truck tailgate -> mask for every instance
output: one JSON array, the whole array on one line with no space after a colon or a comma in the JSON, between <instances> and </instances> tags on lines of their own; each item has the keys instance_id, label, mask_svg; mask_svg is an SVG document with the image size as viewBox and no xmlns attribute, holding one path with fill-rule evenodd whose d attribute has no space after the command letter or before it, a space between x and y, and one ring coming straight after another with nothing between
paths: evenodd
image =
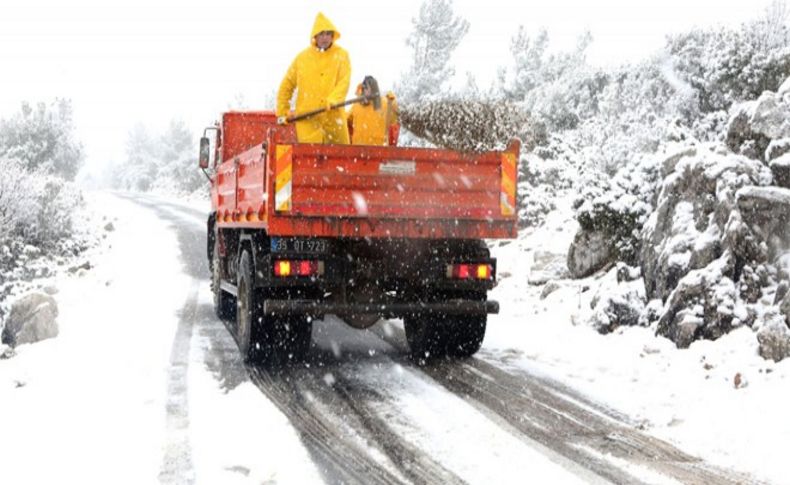
<instances>
[{"instance_id":1,"label":"truck tailgate","mask_svg":"<svg viewBox=\"0 0 790 485\"><path fill-rule=\"evenodd\" d=\"M464 154L447 150L394 147L378 147L307 145L277 145L273 182L275 215L284 217L313 216L327 218L363 217L377 219L457 220L502 221L515 220L515 156L509 153L491 152L480 154Z\"/></svg>"}]
</instances>

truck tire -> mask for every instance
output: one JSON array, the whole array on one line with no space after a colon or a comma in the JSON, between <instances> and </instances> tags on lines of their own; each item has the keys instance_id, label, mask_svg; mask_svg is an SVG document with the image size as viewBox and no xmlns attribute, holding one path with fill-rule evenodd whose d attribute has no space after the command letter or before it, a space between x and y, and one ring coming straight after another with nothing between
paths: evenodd
<instances>
[{"instance_id":1,"label":"truck tire","mask_svg":"<svg viewBox=\"0 0 790 485\"><path fill-rule=\"evenodd\" d=\"M468 358L477 352L481 347L485 334L487 322L487 315L466 315L464 316L454 317L446 328L449 334L447 352L449 356L457 358Z\"/></svg>"},{"instance_id":2,"label":"truck tire","mask_svg":"<svg viewBox=\"0 0 790 485\"><path fill-rule=\"evenodd\" d=\"M239 277L238 286L239 304L236 329L238 345L242 356L247 363L260 365L267 368L274 368L304 360L310 348L312 328L312 322L306 315L295 315L284 317L266 316L263 310L266 295L264 290L254 288L253 277L253 266L251 254L245 249L242 253L239 264Z\"/></svg>"},{"instance_id":3,"label":"truck tire","mask_svg":"<svg viewBox=\"0 0 790 485\"><path fill-rule=\"evenodd\" d=\"M282 319L277 322L277 330L279 334L279 342L280 364L304 362L310 348L312 331L312 320L305 315L293 315Z\"/></svg>"},{"instance_id":4,"label":"truck tire","mask_svg":"<svg viewBox=\"0 0 790 485\"><path fill-rule=\"evenodd\" d=\"M238 302L236 330L236 338L241 355L245 362L251 364L266 363L273 359L273 349L271 333L265 330L267 326L264 320L263 301L261 291L255 289L253 281L253 264L250 252L246 249L242 251L238 269Z\"/></svg>"},{"instance_id":5,"label":"truck tire","mask_svg":"<svg viewBox=\"0 0 790 485\"><path fill-rule=\"evenodd\" d=\"M445 330L444 319L442 315L417 315L404 317L404 329L412 358L420 362L423 362L440 358L447 355L447 333Z\"/></svg>"},{"instance_id":6,"label":"truck tire","mask_svg":"<svg viewBox=\"0 0 790 485\"><path fill-rule=\"evenodd\" d=\"M413 358L419 361L426 361L444 357L467 358L473 355L480 349L485 335L487 320L487 315L463 315L459 316L433 315L434 316L408 317L404 319L404 328L408 344Z\"/></svg>"},{"instance_id":7,"label":"truck tire","mask_svg":"<svg viewBox=\"0 0 790 485\"><path fill-rule=\"evenodd\" d=\"M215 240L212 255L212 265L211 263L212 274L211 287L212 287L214 307L217 317L223 320L234 320L236 317L236 298L230 294L221 290L220 283L222 275L218 244L215 237Z\"/></svg>"}]
</instances>

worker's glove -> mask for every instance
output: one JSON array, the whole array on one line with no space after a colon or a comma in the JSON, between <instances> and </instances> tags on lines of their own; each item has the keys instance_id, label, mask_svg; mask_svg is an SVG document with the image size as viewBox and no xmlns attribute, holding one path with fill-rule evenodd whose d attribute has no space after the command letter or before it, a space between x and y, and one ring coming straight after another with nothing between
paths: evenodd
<instances>
[{"instance_id":1,"label":"worker's glove","mask_svg":"<svg viewBox=\"0 0 790 485\"><path fill-rule=\"evenodd\" d=\"M277 119L277 124L283 126L288 124L288 118L285 116L279 116Z\"/></svg>"}]
</instances>

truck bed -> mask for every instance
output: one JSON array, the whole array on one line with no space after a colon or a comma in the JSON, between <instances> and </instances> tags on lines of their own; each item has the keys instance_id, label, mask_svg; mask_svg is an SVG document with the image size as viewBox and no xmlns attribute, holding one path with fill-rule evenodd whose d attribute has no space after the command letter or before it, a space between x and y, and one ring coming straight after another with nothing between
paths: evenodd
<instances>
[{"instance_id":1,"label":"truck bed","mask_svg":"<svg viewBox=\"0 0 790 485\"><path fill-rule=\"evenodd\" d=\"M464 154L449 150L416 148L302 144L296 143L292 127L277 127L270 112L228 113L222 122L240 124L247 130L233 130L245 134L244 140L225 140L223 163L218 168L217 184L212 192L218 209L217 220L221 227L264 227L269 235L326 237L459 238L510 238L516 234L515 191L517 144L504 152L495 151L478 154Z\"/></svg>"}]
</instances>

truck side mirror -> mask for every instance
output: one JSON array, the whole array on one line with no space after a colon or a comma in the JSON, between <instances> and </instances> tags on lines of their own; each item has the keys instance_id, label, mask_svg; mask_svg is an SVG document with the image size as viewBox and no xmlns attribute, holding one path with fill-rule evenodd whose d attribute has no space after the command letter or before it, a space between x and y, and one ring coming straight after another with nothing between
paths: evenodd
<instances>
[{"instance_id":1,"label":"truck side mirror","mask_svg":"<svg viewBox=\"0 0 790 485\"><path fill-rule=\"evenodd\" d=\"M203 137L200 139L199 168L206 169L209 167L210 155L210 141L208 137Z\"/></svg>"}]
</instances>

